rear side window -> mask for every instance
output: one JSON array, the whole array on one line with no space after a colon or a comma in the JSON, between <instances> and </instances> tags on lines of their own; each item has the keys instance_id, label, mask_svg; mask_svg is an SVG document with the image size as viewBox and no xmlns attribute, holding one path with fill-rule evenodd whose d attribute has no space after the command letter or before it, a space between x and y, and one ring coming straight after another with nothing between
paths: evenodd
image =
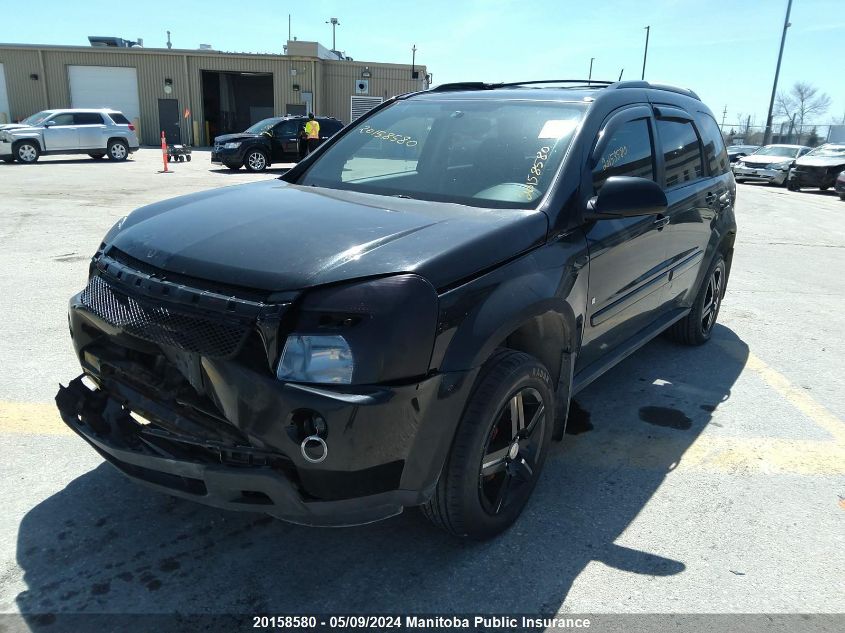
<instances>
[{"instance_id":1,"label":"rear side window","mask_svg":"<svg viewBox=\"0 0 845 633\"><path fill-rule=\"evenodd\" d=\"M109 116L115 124L130 124L130 121L121 113L109 113Z\"/></svg>"},{"instance_id":2,"label":"rear side window","mask_svg":"<svg viewBox=\"0 0 845 633\"><path fill-rule=\"evenodd\" d=\"M699 179L703 176L703 165L701 155L701 144L692 123L688 121L662 120L658 119L657 123L665 164L665 187L669 188Z\"/></svg>"},{"instance_id":3,"label":"rear side window","mask_svg":"<svg viewBox=\"0 0 845 633\"><path fill-rule=\"evenodd\" d=\"M97 113L73 113L74 125L102 125L104 122L101 114Z\"/></svg>"},{"instance_id":4,"label":"rear side window","mask_svg":"<svg viewBox=\"0 0 845 633\"><path fill-rule=\"evenodd\" d=\"M321 127L321 135L326 136L331 136L337 132L342 128L342 124L338 121L328 120L320 123Z\"/></svg>"},{"instance_id":5,"label":"rear side window","mask_svg":"<svg viewBox=\"0 0 845 633\"><path fill-rule=\"evenodd\" d=\"M593 183L596 193L608 178L615 176L632 176L655 180L655 174L652 138L648 119L639 119L626 122L613 131L593 171Z\"/></svg>"},{"instance_id":6,"label":"rear side window","mask_svg":"<svg viewBox=\"0 0 845 633\"><path fill-rule=\"evenodd\" d=\"M699 122L700 126L699 128L703 138L705 159L708 165L710 174L715 176L729 172L729 161L723 139L717 123L711 116L705 113L701 113Z\"/></svg>"}]
</instances>

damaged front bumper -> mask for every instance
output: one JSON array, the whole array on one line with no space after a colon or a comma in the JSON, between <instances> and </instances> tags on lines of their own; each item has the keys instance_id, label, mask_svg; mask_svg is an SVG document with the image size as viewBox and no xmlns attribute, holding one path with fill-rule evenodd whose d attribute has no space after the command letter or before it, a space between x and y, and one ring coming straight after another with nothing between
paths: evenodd
<instances>
[{"instance_id":1,"label":"damaged front bumper","mask_svg":"<svg viewBox=\"0 0 845 633\"><path fill-rule=\"evenodd\" d=\"M279 382L273 375L247 366L237 358L214 357L137 339L92 312L77 295L71 301L69 314L72 337L84 374L58 392L56 401L64 422L107 460L131 479L173 495L225 509L262 512L293 523L328 526L355 525L387 518L428 500L434 489L475 376L475 371L436 374L403 385L333 386ZM315 432L315 419L328 452L318 464L303 454L302 441ZM177 387L163 378L165 364L172 373L192 376ZM190 388L201 384L201 393Z\"/></svg>"}]
</instances>

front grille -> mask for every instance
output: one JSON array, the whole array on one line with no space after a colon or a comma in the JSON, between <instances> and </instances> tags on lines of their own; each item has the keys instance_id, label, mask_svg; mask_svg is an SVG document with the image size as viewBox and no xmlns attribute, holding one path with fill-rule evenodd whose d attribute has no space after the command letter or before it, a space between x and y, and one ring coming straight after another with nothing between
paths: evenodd
<instances>
[{"instance_id":1,"label":"front grille","mask_svg":"<svg viewBox=\"0 0 845 633\"><path fill-rule=\"evenodd\" d=\"M215 320L198 315L177 311L160 302L145 301L127 295L98 276L93 276L81 295L81 302L91 312L113 326L120 328L130 335L157 344L165 345L211 357L231 357L239 351L249 333L248 324L222 320Z\"/></svg>"}]
</instances>

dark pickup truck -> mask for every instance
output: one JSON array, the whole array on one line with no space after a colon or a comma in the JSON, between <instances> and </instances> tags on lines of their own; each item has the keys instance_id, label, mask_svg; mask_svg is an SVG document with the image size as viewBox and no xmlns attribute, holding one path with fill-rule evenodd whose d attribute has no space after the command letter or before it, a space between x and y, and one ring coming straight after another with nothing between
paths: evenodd
<instances>
[{"instance_id":1,"label":"dark pickup truck","mask_svg":"<svg viewBox=\"0 0 845 633\"><path fill-rule=\"evenodd\" d=\"M286 117L274 117L262 120L241 133L222 135L215 138L210 162L223 164L231 169L236 170L243 166L250 171L262 172L275 162L295 162L304 157L302 131L309 117L302 116L288 116ZM320 142L324 141L340 130L344 126L337 119L326 117L315 117L320 126Z\"/></svg>"}]
</instances>

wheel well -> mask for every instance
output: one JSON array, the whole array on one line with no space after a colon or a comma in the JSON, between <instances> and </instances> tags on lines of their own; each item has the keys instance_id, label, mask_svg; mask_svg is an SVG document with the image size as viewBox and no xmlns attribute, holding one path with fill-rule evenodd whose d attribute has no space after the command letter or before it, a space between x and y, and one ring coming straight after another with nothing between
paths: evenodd
<instances>
[{"instance_id":1,"label":"wheel well","mask_svg":"<svg viewBox=\"0 0 845 633\"><path fill-rule=\"evenodd\" d=\"M725 262L725 281L722 292L724 297L724 295L730 275L734 246L736 235L733 231L724 236L718 246L718 250L722 255Z\"/></svg>"},{"instance_id":2,"label":"wheel well","mask_svg":"<svg viewBox=\"0 0 845 633\"><path fill-rule=\"evenodd\" d=\"M128 147L129 143L128 142L125 138L121 137L110 137L107 142L106 147L108 148L109 145L114 141L119 141L123 143Z\"/></svg>"},{"instance_id":3,"label":"wheel well","mask_svg":"<svg viewBox=\"0 0 845 633\"><path fill-rule=\"evenodd\" d=\"M34 143L37 147L39 151L43 151L43 148L40 142L37 138L25 138L16 140L12 143L13 148L24 142L29 142Z\"/></svg>"},{"instance_id":4,"label":"wheel well","mask_svg":"<svg viewBox=\"0 0 845 633\"><path fill-rule=\"evenodd\" d=\"M563 355L571 352L570 332L565 320L558 314L551 311L528 319L506 337L499 346L527 353L535 358L545 365L549 372L555 385L559 385Z\"/></svg>"}]
</instances>

